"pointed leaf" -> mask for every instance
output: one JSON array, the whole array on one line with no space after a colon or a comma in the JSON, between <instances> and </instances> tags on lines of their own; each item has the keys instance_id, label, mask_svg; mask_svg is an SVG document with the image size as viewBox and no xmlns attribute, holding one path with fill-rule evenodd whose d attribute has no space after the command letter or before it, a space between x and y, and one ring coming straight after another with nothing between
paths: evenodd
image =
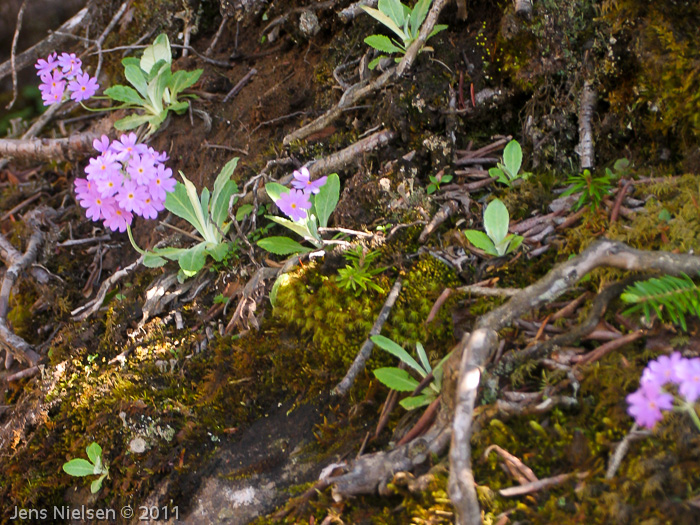
<instances>
[{"instance_id":1,"label":"pointed leaf","mask_svg":"<svg viewBox=\"0 0 700 525\"><path fill-rule=\"evenodd\" d=\"M310 240L317 241L313 237L307 226L306 221L302 224L294 222L290 220L281 217L273 216L265 216L269 219L287 228L301 236L306 240Z\"/></svg>"},{"instance_id":2,"label":"pointed leaf","mask_svg":"<svg viewBox=\"0 0 700 525\"><path fill-rule=\"evenodd\" d=\"M512 176L511 178L516 178L521 166L522 160L522 151L521 147L517 141L511 140L504 149L503 157L504 163Z\"/></svg>"},{"instance_id":3,"label":"pointed leaf","mask_svg":"<svg viewBox=\"0 0 700 525\"><path fill-rule=\"evenodd\" d=\"M154 254L147 253L144 257L142 263L146 267L151 268L155 268L160 267L166 264L167 260Z\"/></svg>"},{"instance_id":4,"label":"pointed leaf","mask_svg":"<svg viewBox=\"0 0 700 525\"><path fill-rule=\"evenodd\" d=\"M384 35L372 35L365 38L364 42L370 46L382 52L389 53L396 53L403 52L403 50L392 43L388 37Z\"/></svg>"},{"instance_id":5,"label":"pointed leaf","mask_svg":"<svg viewBox=\"0 0 700 525\"><path fill-rule=\"evenodd\" d=\"M115 129L123 131L134 129L140 126L145 123L149 122L153 117L152 115L130 115L115 122L114 125Z\"/></svg>"},{"instance_id":6,"label":"pointed leaf","mask_svg":"<svg viewBox=\"0 0 700 525\"><path fill-rule=\"evenodd\" d=\"M228 214L229 203L230 197L238 191L237 185L231 178L239 159L236 157L227 162L220 172L215 181L214 186L211 205L211 216L215 223L221 228Z\"/></svg>"},{"instance_id":7,"label":"pointed leaf","mask_svg":"<svg viewBox=\"0 0 700 525\"><path fill-rule=\"evenodd\" d=\"M383 24L389 29L395 33L402 41L406 41L408 35L406 35L394 21L386 15L380 11L366 6L360 6L365 12Z\"/></svg>"},{"instance_id":8,"label":"pointed leaf","mask_svg":"<svg viewBox=\"0 0 700 525\"><path fill-rule=\"evenodd\" d=\"M200 227L197 227L197 224L193 223L192 224L208 242L213 242L214 239L209 227L208 215L208 211L202 208L198 197L196 188L192 182L185 177L184 173L180 171L180 175L183 181L187 196L190 202Z\"/></svg>"},{"instance_id":9,"label":"pointed leaf","mask_svg":"<svg viewBox=\"0 0 700 525\"><path fill-rule=\"evenodd\" d=\"M524 239L522 236L514 235L510 240L507 251L506 253L510 253L515 251L519 248L522 243Z\"/></svg>"},{"instance_id":10,"label":"pointed leaf","mask_svg":"<svg viewBox=\"0 0 700 525\"><path fill-rule=\"evenodd\" d=\"M260 247L269 252L279 255L286 255L300 253L304 253L312 251L311 249L305 247L299 243L287 237L277 236L272 236L259 240L257 243Z\"/></svg>"},{"instance_id":11,"label":"pointed leaf","mask_svg":"<svg viewBox=\"0 0 700 525\"><path fill-rule=\"evenodd\" d=\"M384 368L375 369L373 372L375 376L381 383L394 390L405 392L413 392L419 383L417 380L410 376L406 370L393 367L386 367Z\"/></svg>"},{"instance_id":12,"label":"pointed leaf","mask_svg":"<svg viewBox=\"0 0 700 525\"><path fill-rule=\"evenodd\" d=\"M400 346L392 340L380 335L370 337L372 342L382 349L390 353L398 358L408 366L414 369L421 377L425 377L428 373L418 363L413 357Z\"/></svg>"},{"instance_id":13,"label":"pointed leaf","mask_svg":"<svg viewBox=\"0 0 700 525\"><path fill-rule=\"evenodd\" d=\"M498 198L489 203L484 213L484 228L487 234L496 246L502 243L508 234L509 218L508 210L505 206Z\"/></svg>"},{"instance_id":14,"label":"pointed leaf","mask_svg":"<svg viewBox=\"0 0 700 525\"><path fill-rule=\"evenodd\" d=\"M147 83L143 72L140 68L133 64L129 64L125 66L125 76L126 78L144 99L148 98L147 87Z\"/></svg>"},{"instance_id":15,"label":"pointed leaf","mask_svg":"<svg viewBox=\"0 0 700 525\"><path fill-rule=\"evenodd\" d=\"M436 24L426 40L431 38L442 31L447 29L450 26L443 24Z\"/></svg>"},{"instance_id":16,"label":"pointed leaf","mask_svg":"<svg viewBox=\"0 0 700 525\"><path fill-rule=\"evenodd\" d=\"M103 474L101 477L96 480L94 480L91 484L91 493L93 494L97 493L100 489L103 481L107 474Z\"/></svg>"},{"instance_id":17,"label":"pointed leaf","mask_svg":"<svg viewBox=\"0 0 700 525\"><path fill-rule=\"evenodd\" d=\"M203 231L204 227L200 222L199 218L194 208L184 184L178 182L174 190L166 195L165 208L172 213L184 219L197 229L202 236L204 236ZM199 202L195 201L195 205L199 207Z\"/></svg>"},{"instance_id":18,"label":"pointed leaf","mask_svg":"<svg viewBox=\"0 0 700 525\"><path fill-rule=\"evenodd\" d=\"M334 210L338 203L339 199L340 184L338 175L334 173L329 175L325 184L319 189L319 193L315 196L314 205L317 214L320 227L327 227L329 217Z\"/></svg>"},{"instance_id":19,"label":"pointed leaf","mask_svg":"<svg viewBox=\"0 0 700 525\"><path fill-rule=\"evenodd\" d=\"M173 101L177 100L177 96L184 90L195 84L199 79L204 70L198 69L193 71L187 71L181 70L173 73L169 87L171 91L171 98Z\"/></svg>"},{"instance_id":20,"label":"pointed leaf","mask_svg":"<svg viewBox=\"0 0 700 525\"><path fill-rule=\"evenodd\" d=\"M432 371L428 358L423 346L420 342L416 342L416 348L417 354L419 358L423 368L428 374Z\"/></svg>"},{"instance_id":21,"label":"pointed leaf","mask_svg":"<svg viewBox=\"0 0 700 525\"><path fill-rule=\"evenodd\" d=\"M430 8L432 0L419 0L415 5L412 10L410 18L411 31L413 38L417 37L420 27L425 19Z\"/></svg>"},{"instance_id":22,"label":"pointed leaf","mask_svg":"<svg viewBox=\"0 0 700 525\"><path fill-rule=\"evenodd\" d=\"M378 9L383 13L387 15L399 26L403 26L405 22L404 17L404 7L400 1L401 0L378 0Z\"/></svg>"},{"instance_id":23,"label":"pointed leaf","mask_svg":"<svg viewBox=\"0 0 700 525\"><path fill-rule=\"evenodd\" d=\"M230 247L229 243L223 242L211 248L207 248L206 253L212 256L213 259L218 262L221 262L229 252Z\"/></svg>"},{"instance_id":24,"label":"pointed leaf","mask_svg":"<svg viewBox=\"0 0 700 525\"><path fill-rule=\"evenodd\" d=\"M75 458L65 463L62 467L65 472L72 476L81 477L95 474L94 473L94 465L88 461L84 459L80 458Z\"/></svg>"}]
</instances>

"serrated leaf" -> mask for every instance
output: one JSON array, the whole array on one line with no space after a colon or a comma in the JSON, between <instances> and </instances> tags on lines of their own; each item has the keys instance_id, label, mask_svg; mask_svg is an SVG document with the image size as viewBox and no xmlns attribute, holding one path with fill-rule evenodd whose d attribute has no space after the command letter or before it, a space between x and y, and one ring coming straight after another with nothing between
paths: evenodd
<instances>
[{"instance_id":1,"label":"serrated leaf","mask_svg":"<svg viewBox=\"0 0 700 525\"><path fill-rule=\"evenodd\" d=\"M145 100L141 97L137 91L127 86L119 85L115 85L105 90L104 94L113 100L141 106L145 105Z\"/></svg>"},{"instance_id":2,"label":"serrated leaf","mask_svg":"<svg viewBox=\"0 0 700 525\"><path fill-rule=\"evenodd\" d=\"M314 204L320 227L327 227L329 217L335 209L339 200L340 184L338 175L334 173L329 175L325 184L319 189L319 193L315 197Z\"/></svg>"},{"instance_id":3,"label":"serrated leaf","mask_svg":"<svg viewBox=\"0 0 700 525\"><path fill-rule=\"evenodd\" d=\"M508 234L509 218L509 214L507 208L498 198L489 203L484 213L484 228L487 234L496 246L502 243Z\"/></svg>"},{"instance_id":4,"label":"serrated leaf","mask_svg":"<svg viewBox=\"0 0 700 525\"><path fill-rule=\"evenodd\" d=\"M407 35L400 28L390 17L378 10L365 6L360 6L365 12L374 18L396 34L404 43L407 39Z\"/></svg>"},{"instance_id":5,"label":"serrated leaf","mask_svg":"<svg viewBox=\"0 0 700 525\"><path fill-rule=\"evenodd\" d=\"M382 52L389 53L399 53L404 51L400 48L393 43L391 41L387 36L383 35L372 35L365 38L364 42L370 46Z\"/></svg>"},{"instance_id":6,"label":"serrated leaf","mask_svg":"<svg viewBox=\"0 0 700 525\"><path fill-rule=\"evenodd\" d=\"M154 65L160 60L162 60L170 64L172 60L170 45L167 35L162 32L154 41L152 45L149 46L145 49L140 61L140 67L145 73L150 73Z\"/></svg>"},{"instance_id":7,"label":"serrated leaf","mask_svg":"<svg viewBox=\"0 0 700 525\"><path fill-rule=\"evenodd\" d=\"M375 369L373 372L375 376L381 383L394 390L405 392L413 392L419 383L418 381L409 375L407 371L394 367L386 367L384 368Z\"/></svg>"},{"instance_id":8,"label":"serrated leaf","mask_svg":"<svg viewBox=\"0 0 700 525\"><path fill-rule=\"evenodd\" d=\"M511 140L504 149L503 156L504 163L512 176L512 178L516 178L522 163L522 150L520 145L516 140Z\"/></svg>"},{"instance_id":9,"label":"serrated leaf","mask_svg":"<svg viewBox=\"0 0 700 525\"><path fill-rule=\"evenodd\" d=\"M101 462L102 449L98 443L94 442L86 447L86 452L88 457L91 462L97 465L99 460Z\"/></svg>"},{"instance_id":10,"label":"serrated leaf","mask_svg":"<svg viewBox=\"0 0 700 525\"><path fill-rule=\"evenodd\" d=\"M429 396L425 394L422 394L417 396L411 397L407 397L399 401L399 404L405 409L410 411L430 404L433 400L435 396Z\"/></svg>"},{"instance_id":11,"label":"serrated leaf","mask_svg":"<svg viewBox=\"0 0 700 525\"><path fill-rule=\"evenodd\" d=\"M80 458L74 458L62 465L63 470L71 476L82 477L94 474L94 465L88 461L84 459Z\"/></svg>"},{"instance_id":12,"label":"serrated leaf","mask_svg":"<svg viewBox=\"0 0 700 525\"><path fill-rule=\"evenodd\" d=\"M179 267L188 275L193 275L200 271L204 267L206 260L206 243L202 242L186 250L178 259Z\"/></svg>"},{"instance_id":13,"label":"serrated leaf","mask_svg":"<svg viewBox=\"0 0 700 525\"><path fill-rule=\"evenodd\" d=\"M296 241L287 237L277 236L271 236L258 241L257 245L269 252L279 255L285 255L309 252L313 250L305 247Z\"/></svg>"},{"instance_id":14,"label":"serrated leaf","mask_svg":"<svg viewBox=\"0 0 700 525\"><path fill-rule=\"evenodd\" d=\"M145 123L147 123L153 119L153 115L130 115L115 122L114 125L115 129L122 131L125 131L137 128L138 127Z\"/></svg>"},{"instance_id":15,"label":"serrated leaf","mask_svg":"<svg viewBox=\"0 0 700 525\"><path fill-rule=\"evenodd\" d=\"M421 377L425 377L427 373L410 354L395 342L390 339L380 335L370 336L370 340L380 348L390 353L398 358L408 366L414 369Z\"/></svg>"},{"instance_id":16,"label":"serrated leaf","mask_svg":"<svg viewBox=\"0 0 700 525\"><path fill-rule=\"evenodd\" d=\"M488 254L493 255L498 255L494 244L488 236L483 232L475 230L465 230L465 235L472 244L476 247L484 251Z\"/></svg>"}]
</instances>

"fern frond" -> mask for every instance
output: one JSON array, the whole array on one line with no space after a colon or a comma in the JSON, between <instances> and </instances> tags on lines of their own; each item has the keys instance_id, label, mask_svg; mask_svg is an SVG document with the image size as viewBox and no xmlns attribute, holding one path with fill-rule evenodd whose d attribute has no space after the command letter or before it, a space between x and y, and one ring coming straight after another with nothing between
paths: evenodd
<instances>
[{"instance_id":1,"label":"fern frond","mask_svg":"<svg viewBox=\"0 0 700 525\"><path fill-rule=\"evenodd\" d=\"M647 320L649 320L652 309L662 322L667 318L676 325L680 324L683 330L687 330L685 315L700 316L700 287L685 273L678 277L666 275L660 277L638 282L633 285L627 287L621 298L625 302L634 305L622 314L627 315L642 310Z\"/></svg>"}]
</instances>

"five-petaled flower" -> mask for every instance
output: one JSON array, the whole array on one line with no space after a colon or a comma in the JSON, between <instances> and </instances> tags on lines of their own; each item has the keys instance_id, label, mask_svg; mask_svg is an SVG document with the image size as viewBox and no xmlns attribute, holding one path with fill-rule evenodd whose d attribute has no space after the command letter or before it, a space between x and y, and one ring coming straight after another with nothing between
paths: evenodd
<instances>
[{"instance_id":1,"label":"five-petaled flower","mask_svg":"<svg viewBox=\"0 0 700 525\"><path fill-rule=\"evenodd\" d=\"M290 217L294 221L298 221L307 217L307 212L312 206L308 195L302 191L298 190L291 190L288 192L282 194L275 204L279 207L281 211Z\"/></svg>"},{"instance_id":2,"label":"five-petaled flower","mask_svg":"<svg viewBox=\"0 0 700 525\"><path fill-rule=\"evenodd\" d=\"M292 185L297 189L314 194L318 194L320 192L320 188L327 182L327 176L324 176L314 181L310 181L310 175L309 171L306 167L302 167L301 170L293 172L293 176Z\"/></svg>"}]
</instances>

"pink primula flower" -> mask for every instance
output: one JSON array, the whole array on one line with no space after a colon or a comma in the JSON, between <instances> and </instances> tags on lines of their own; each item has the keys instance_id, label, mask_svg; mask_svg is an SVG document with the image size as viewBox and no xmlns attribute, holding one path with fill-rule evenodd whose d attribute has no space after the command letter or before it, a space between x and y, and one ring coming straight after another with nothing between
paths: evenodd
<instances>
[{"instance_id":1,"label":"pink primula flower","mask_svg":"<svg viewBox=\"0 0 700 525\"><path fill-rule=\"evenodd\" d=\"M292 186L305 192L314 194L318 194L321 187L327 182L327 176L322 177L314 181L310 181L310 175L309 171L306 167L302 167L300 171L294 171L293 174L294 178L292 181Z\"/></svg>"},{"instance_id":2,"label":"pink primula flower","mask_svg":"<svg viewBox=\"0 0 700 525\"><path fill-rule=\"evenodd\" d=\"M283 193L275 203L280 209L284 213L290 217L295 222L303 219L307 217L307 212L312 206L308 195L302 191L298 190L291 190L287 193Z\"/></svg>"},{"instance_id":3,"label":"pink primula flower","mask_svg":"<svg viewBox=\"0 0 700 525\"><path fill-rule=\"evenodd\" d=\"M663 418L661 410L670 410L673 406L673 396L661 390L658 385L652 383L642 384L639 390L627 396L628 408L628 412L636 421L641 426L648 428L653 428L657 422Z\"/></svg>"},{"instance_id":4,"label":"pink primula flower","mask_svg":"<svg viewBox=\"0 0 700 525\"><path fill-rule=\"evenodd\" d=\"M92 97L96 92L99 87L95 78L90 77L87 73L80 75L76 75L74 80L68 83L68 90L71 91L71 99L77 102L86 100Z\"/></svg>"}]
</instances>

